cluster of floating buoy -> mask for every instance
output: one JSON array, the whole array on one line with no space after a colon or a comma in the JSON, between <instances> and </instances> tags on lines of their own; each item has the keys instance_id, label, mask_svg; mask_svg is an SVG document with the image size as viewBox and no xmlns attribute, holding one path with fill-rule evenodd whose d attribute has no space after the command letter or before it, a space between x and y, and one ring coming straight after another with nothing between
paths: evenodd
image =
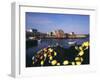
<instances>
[{"instance_id":1,"label":"cluster of floating buoy","mask_svg":"<svg viewBox=\"0 0 100 80\"><path fill-rule=\"evenodd\" d=\"M85 42L84 41L82 45L78 47L79 46L75 46L75 49L79 51L79 52L75 58L75 61L71 63L73 64L71 65L76 65L74 64L78 65L82 64L83 60L84 51L88 49L90 45L88 41Z\"/></svg>"},{"instance_id":2,"label":"cluster of floating buoy","mask_svg":"<svg viewBox=\"0 0 100 80\"><path fill-rule=\"evenodd\" d=\"M48 59L48 63L52 65L53 65L57 64L57 61L52 59L56 56L57 56L57 52L56 52L50 47L47 48L45 48L39 51L38 51L36 56L33 56L36 58L33 58L33 64L35 64L35 62L39 61L41 66L43 66L44 65L46 60ZM58 64L58 65L59 65L60 64Z\"/></svg>"},{"instance_id":3,"label":"cluster of floating buoy","mask_svg":"<svg viewBox=\"0 0 100 80\"><path fill-rule=\"evenodd\" d=\"M86 51L89 47L89 42L88 41L86 42L82 42L84 43L80 46L75 46L75 50L79 51L78 52L77 55L73 61L70 61L66 59L62 61L62 62L56 59L56 58L58 55L58 54L52 47L48 47L40 50L40 52L39 50L35 56L33 56L32 60L33 60L32 64L33 62L33 65L37 63L40 65L38 66L44 66L46 62L50 65L55 66L66 65L70 65L68 64L73 65L81 65L84 60L83 58L84 52L85 49ZM67 55L66 57L68 57Z\"/></svg>"}]
</instances>

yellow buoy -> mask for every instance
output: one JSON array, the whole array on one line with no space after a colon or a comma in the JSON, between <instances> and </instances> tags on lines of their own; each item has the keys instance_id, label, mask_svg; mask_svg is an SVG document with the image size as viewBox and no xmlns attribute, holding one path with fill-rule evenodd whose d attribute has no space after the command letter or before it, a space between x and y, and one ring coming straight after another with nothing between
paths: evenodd
<instances>
[{"instance_id":1,"label":"yellow buoy","mask_svg":"<svg viewBox=\"0 0 100 80\"><path fill-rule=\"evenodd\" d=\"M40 59L43 59L43 56L41 56Z\"/></svg>"},{"instance_id":2,"label":"yellow buoy","mask_svg":"<svg viewBox=\"0 0 100 80\"><path fill-rule=\"evenodd\" d=\"M81 65L81 62L80 61L76 61L76 65Z\"/></svg>"},{"instance_id":3,"label":"yellow buoy","mask_svg":"<svg viewBox=\"0 0 100 80\"><path fill-rule=\"evenodd\" d=\"M86 50L90 47L87 47L83 50Z\"/></svg>"},{"instance_id":4,"label":"yellow buoy","mask_svg":"<svg viewBox=\"0 0 100 80\"><path fill-rule=\"evenodd\" d=\"M79 48L79 50L81 50L82 52L83 49L81 45Z\"/></svg>"},{"instance_id":5,"label":"yellow buoy","mask_svg":"<svg viewBox=\"0 0 100 80\"><path fill-rule=\"evenodd\" d=\"M48 58L51 60L54 58L51 56Z\"/></svg>"},{"instance_id":6,"label":"yellow buoy","mask_svg":"<svg viewBox=\"0 0 100 80\"><path fill-rule=\"evenodd\" d=\"M51 52L53 52L53 49L49 48L48 50Z\"/></svg>"},{"instance_id":7,"label":"yellow buoy","mask_svg":"<svg viewBox=\"0 0 100 80\"><path fill-rule=\"evenodd\" d=\"M63 63L63 65L67 65L69 63L68 60L65 60Z\"/></svg>"},{"instance_id":8,"label":"yellow buoy","mask_svg":"<svg viewBox=\"0 0 100 80\"><path fill-rule=\"evenodd\" d=\"M44 57L48 56L46 55L48 54L44 53Z\"/></svg>"},{"instance_id":9,"label":"yellow buoy","mask_svg":"<svg viewBox=\"0 0 100 80\"><path fill-rule=\"evenodd\" d=\"M61 63L57 63L58 67L60 64Z\"/></svg>"},{"instance_id":10,"label":"yellow buoy","mask_svg":"<svg viewBox=\"0 0 100 80\"><path fill-rule=\"evenodd\" d=\"M89 46L89 42L87 42L89 41L85 42L81 45L84 47L84 46L87 47Z\"/></svg>"},{"instance_id":11,"label":"yellow buoy","mask_svg":"<svg viewBox=\"0 0 100 80\"><path fill-rule=\"evenodd\" d=\"M54 52L54 56L58 55L56 54L58 53Z\"/></svg>"},{"instance_id":12,"label":"yellow buoy","mask_svg":"<svg viewBox=\"0 0 100 80\"><path fill-rule=\"evenodd\" d=\"M46 48L42 49L45 51L43 52L47 52L47 49Z\"/></svg>"},{"instance_id":13,"label":"yellow buoy","mask_svg":"<svg viewBox=\"0 0 100 80\"><path fill-rule=\"evenodd\" d=\"M34 64L34 61L31 63Z\"/></svg>"},{"instance_id":14,"label":"yellow buoy","mask_svg":"<svg viewBox=\"0 0 100 80\"><path fill-rule=\"evenodd\" d=\"M72 65L75 65L75 62L72 62Z\"/></svg>"},{"instance_id":15,"label":"yellow buoy","mask_svg":"<svg viewBox=\"0 0 100 80\"><path fill-rule=\"evenodd\" d=\"M44 61L42 60L40 64L43 65L44 65Z\"/></svg>"},{"instance_id":16,"label":"yellow buoy","mask_svg":"<svg viewBox=\"0 0 100 80\"><path fill-rule=\"evenodd\" d=\"M52 65L56 65L57 63L56 59L55 61L54 59L51 63Z\"/></svg>"},{"instance_id":17,"label":"yellow buoy","mask_svg":"<svg viewBox=\"0 0 100 80\"><path fill-rule=\"evenodd\" d=\"M79 54L81 56L85 53L82 51L80 51Z\"/></svg>"},{"instance_id":18,"label":"yellow buoy","mask_svg":"<svg viewBox=\"0 0 100 80\"><path fill-rule=\"evenodd\" d=\"M76 57L75 60L76 61L80 60L80 58L78 57Z\"/></svg>"},{"instance_id":19,"label":"yellow buoy","mask_svg":"<svg viewBox=\"0 0 100 80\"><path fill-rule=\"evenodd\" d=\"M78 50L78 46L75 46L75 49Z\"/></svg>"},{"instance_id":20,"label":"yellow buoy","mask_svg":"<svg viewBox=\"0 0 100 80\"><path fill-rule=\"evenodd\" d=\"M83 58L81 56L80 60L81 58L81 62L83 62Z\"/></svg>"}]
</instances>

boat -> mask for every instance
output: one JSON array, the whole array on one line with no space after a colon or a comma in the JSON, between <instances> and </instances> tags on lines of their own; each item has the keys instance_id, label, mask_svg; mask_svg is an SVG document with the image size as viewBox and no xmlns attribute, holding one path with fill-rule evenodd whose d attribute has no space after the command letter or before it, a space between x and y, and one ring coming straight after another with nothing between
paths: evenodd
<instances>
[{"instance_id":1,"label":"boat","mask_svg":"<svg viewBox=\"0 0 100 80\"><path fill-rule=\"evenodd\" d=\"M71 41L67 43L70 45L75 45L76 43L76 41Z\"/></svg>"},{"instance_id":2,"label":"boat","mask_svg":"<svg viewBox=\"0 0 100 80\"><path fill-rule=\"evenodd\" d=\"M41 43L41 39L37 40L39 45Z\"/></svg>"}]
</instances>

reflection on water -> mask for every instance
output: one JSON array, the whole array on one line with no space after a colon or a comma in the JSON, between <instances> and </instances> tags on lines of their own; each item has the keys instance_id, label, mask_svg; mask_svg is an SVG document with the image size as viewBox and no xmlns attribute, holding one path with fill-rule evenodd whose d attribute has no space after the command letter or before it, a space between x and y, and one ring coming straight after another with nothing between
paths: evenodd
<instances>
[{"instance_id":1,"label":"reflection on water","mask_svg":"<svg viewBox=\"0 0 100 80\"><path fill-rule=\"evenodd\" d=\"M88 41L89 41L89 38L84 38L86 39L42 39L42 40L38 42L38 46L30 48L29 47L26 51L26 54L30 54L30 55L35 53L39 50L43 48L48 47L50 45L51 46L55 46L59 44L61 46L65 48L67 48L71 46L72 45L67 44L70 42L74 42L78 45L81 45L83 42Z\"/></svg>"}]
</instances>

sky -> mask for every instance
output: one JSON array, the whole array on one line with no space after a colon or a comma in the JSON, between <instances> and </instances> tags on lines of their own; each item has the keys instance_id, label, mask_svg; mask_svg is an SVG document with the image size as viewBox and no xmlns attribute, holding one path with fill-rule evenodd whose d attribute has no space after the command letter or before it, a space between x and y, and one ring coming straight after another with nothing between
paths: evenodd
<instances>
[{"instance_id":1,"label":"sky","mask_svg":"<svg viewBox=\"0 0 100 80\"><path fill-rule=\"evenodd\" d=\"M40 32L46 33L49 32L54 31L60 29L62 29L65 33L69 33L74 32L77 34L89 34L89 15L85 15L73 14L59 14L55 13L57 14L51 13L38 13L30 12L26 12L26 16L25 14L26 20L25 19L26 23L26 29L30 29L31 28L36 29Z\"/></svg>"}]
</instances>

